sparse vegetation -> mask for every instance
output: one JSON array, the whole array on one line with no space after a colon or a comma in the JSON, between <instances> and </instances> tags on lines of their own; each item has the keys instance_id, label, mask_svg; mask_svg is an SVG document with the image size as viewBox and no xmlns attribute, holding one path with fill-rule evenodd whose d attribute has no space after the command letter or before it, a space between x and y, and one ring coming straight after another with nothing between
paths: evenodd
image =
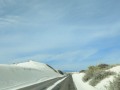
<instances>
[{"instance_id":1,"label":"sparse vegetation","mask_svg":"<svg viewBox=\"0 0 120 90\"><path fill-rule=\"evenodd\" d=\"M94 66L90 66L86 72L85 71L85 76L83 77L83 81L87 82L89 80L92 78L95 71L95 67Z\"/></svg>"},{"instance_id":2,"label":"sparse vegetation","mask_svg":"<svg viewBox=\"0 0 120 90\"><path fill-rule=\"evenodd\" d=\"M105 68L106 68L110 65L106 64L99 64L98 67L102 69Z\"/></svg>"},{"instance_id":3,"label":"sparse vegetation","mask_svg":"<svg viewBox=\"0 0 120 90\"><path fill-rule=\"evenodd\" d=\"M99 72L94 73L94 75L91 80L90 83L90 85L95 86L102 80L107 77L111 75L114 75L116 73L109 71L97 71Z\"/></svg>"},{"instance_id":4,"label":"sparse vegetation","mask_svg":"<svg viewBox=\"0 0 120 90\"><path fill-rule=\"evenodd\" d=\"M87 70L83 70L79 71L79 73L85 73L86 71Z\"/></svg>"},{"instance_id":5,"label":"sparse vegetation","mask_svg":"<svg viewBox=\"0 0 120 90\"><path fill-rule=\"evenodd\" d=\"M60 70L57 71L62 75L64 75L64 73Z\"/></svg>"},{"instance_id":6,"label":"sparse vegetation","mask_svg":"<svg viewBox=\"0 0 120 90\"><path fill-rule=\"evenodd\" d=\"M105 64L100 64L96 66L92 66L88 67L88 70L86 70L85 75L83 78L83 81L86 82L91 79L90 83L93 87L94 86L103 79L110 75L113 75L115 73L108 71L109 72L104 71L112 67L111 65Z\"/></svg>"},{"instance_id":7,"label":"sparse vegetation","mask_svg":"<svg viewBox=\"0 0 120 90\"><path fill-rule=\"evenodd\" d=\"M109 85L108 90L120 90L120 76L119 74L116 78L115 76L115 80L112 82L110 82L110 87Z\"/></svg>"},{"instance_id":8,"label":"sparse vegetation","mask_svg":"<svg viewBox=\"0 0 120 90\"><path fill-rule=\"evenodd\" d=\"M53 71L57 72L54 68L47 64L45 64L53 70Z\"/></svg>"}]
</instances>

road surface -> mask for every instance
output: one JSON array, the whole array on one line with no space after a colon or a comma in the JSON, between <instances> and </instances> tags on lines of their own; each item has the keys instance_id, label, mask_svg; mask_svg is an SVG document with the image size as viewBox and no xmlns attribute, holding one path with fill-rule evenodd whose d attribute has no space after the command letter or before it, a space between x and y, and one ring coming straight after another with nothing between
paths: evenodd
<instances>
[{"instance_id":1,"label":"road surface","mask_svg":"<svg viewBox=\"0 0 120 90\"><path fill-rule=\"evenodd\" d=\"M77 90L75 86L71 75L68 75L66 79L62 82L52 89L53 90Z\"/></svg>"},{"instance_id":2,"label":"road surface","mask_svg":"<svg viewBox=\"0 0 120 90\"><path fill-rule=\"evenodd\" d=\"M45 90L51 86L58 81L64 78L65 77L59 77L61 78L57 78L50 80L40 83L33 85L23 88L17 90ZM67 75L65 79L53 88L52 90L76 90L76 87L75 86L71 75Z\"/></svg>"}]
</instances>

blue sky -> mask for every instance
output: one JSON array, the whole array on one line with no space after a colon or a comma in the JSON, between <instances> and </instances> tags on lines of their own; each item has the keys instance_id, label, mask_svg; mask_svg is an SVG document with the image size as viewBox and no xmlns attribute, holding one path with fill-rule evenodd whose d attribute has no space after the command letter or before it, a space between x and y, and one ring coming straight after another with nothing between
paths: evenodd
<instances>
[{"instance_id":1,"label":"blue sky","mask_svg":"<svg viewBox=\"0 0 120 90\"><path fill-rule=\"evenodd\" d=\"M21 62L32 59L33 60L38 61L49 64L54 67L58 69L65 70L75 70L85 69L87 66L96 64L103 63L115 64L120 62L120 11L119 13L120 5L120 1L118 0L89 0L0 0L0 63L8 63Z\"/></svg>"}]
</instances>

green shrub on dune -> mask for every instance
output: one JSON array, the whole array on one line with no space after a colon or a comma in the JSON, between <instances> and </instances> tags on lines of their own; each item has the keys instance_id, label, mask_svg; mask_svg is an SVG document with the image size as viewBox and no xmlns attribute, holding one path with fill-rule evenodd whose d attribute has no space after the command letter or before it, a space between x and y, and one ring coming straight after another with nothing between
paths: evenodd
<instances>
[{"instance_id":1,"label":"green shrub on dune","mask_svg":"<svg viewBox=\"0 0 120 90\"><path fill-rule=\"evenodd\" d=\"M98 71L100 72L96 72L90 82L90 85L95 86L102 80L111 75L114 75L116 73L109 71Z\"/></svg>"},{"instance_id":2,"label":"green shrub on dune","mask_svg":"<svg viewBox=\"0 0 120 90\"><path fill-rule=\"evenodd\" d=\"M85 81L85 82L91 79L93 76L95 72L98 68L95 67L95 66L91 66L87 69L89 70L86 70L85 76L83 77L83 81Z\"/></svg>"},{"instance_id":3,"label":"green shrub on dune","mask_svg":"<svg viewBox=\"0 0 120 90\"><path fill-rule=\"evenodd\" d=\"M114 82L110 82L110 87L109 85L108 90L120 90L120 75L116 76L118 77L114 77L116 78L112 81Z\"/></svg>"},{"instance_id":4,"label":"green shrub on dune","mask_svg":"<svg viewBox=\"0 0 120 90\"><path fill-rule=\"evenodd\" d=\"M100 64L96 66L92 66L88 67L88 71L87 69L83 78L83 81L86 82L90 80L89 84L90 82L90 85L95 86L96 85L102 80L107 77L111 75L112 75L116 74L114 72L106 71L104 71L111 67L110 65L106 64Z\"/></svg>"}]
</instances>

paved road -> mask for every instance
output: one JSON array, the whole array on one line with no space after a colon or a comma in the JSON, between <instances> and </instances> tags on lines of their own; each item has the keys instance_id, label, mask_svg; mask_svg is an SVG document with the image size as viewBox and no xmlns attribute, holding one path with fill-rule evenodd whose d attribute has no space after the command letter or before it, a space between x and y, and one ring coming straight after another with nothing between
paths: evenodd
<instances>
[{"instance_id":1,"label":"paved road","mask_svg":"<svg viewBox=\"0 0 120 90\"><path fill-rule=\"evenodd\" d=\"M29 86L24 88L18 89L19 90L45 90L59 80L63 78L64 77L59 77L61 78L57 78L50 80L40 83Z\"/></svg>"},{"instance_id":2,"label":"paved road","mask_svg":"<svg viewBox=\"0 0 120 90\"><path fill-rule=\"evenodd\" d=\"M64 81L59 84L54 88L51 90L77 90L75 86L71 75L68 75L68 76Z\"/></svg>"},{"instance_id":3,"label":"paved road","mask_svg":"<svg viewBox=\"0 0 120 90\"><path fill-rule=\"evenodd\" d=\"M58 78L46 81L42 83L37 84L27 87L19 89L20 90L45 90L49 87L51 86L56 82L61 79L65 77L61 77L59 78ZM71 75L68 75L67 78L60 83L51 90L76 90L76 89L73 82L72 77Z\"/></svg>"}]
</instances>

